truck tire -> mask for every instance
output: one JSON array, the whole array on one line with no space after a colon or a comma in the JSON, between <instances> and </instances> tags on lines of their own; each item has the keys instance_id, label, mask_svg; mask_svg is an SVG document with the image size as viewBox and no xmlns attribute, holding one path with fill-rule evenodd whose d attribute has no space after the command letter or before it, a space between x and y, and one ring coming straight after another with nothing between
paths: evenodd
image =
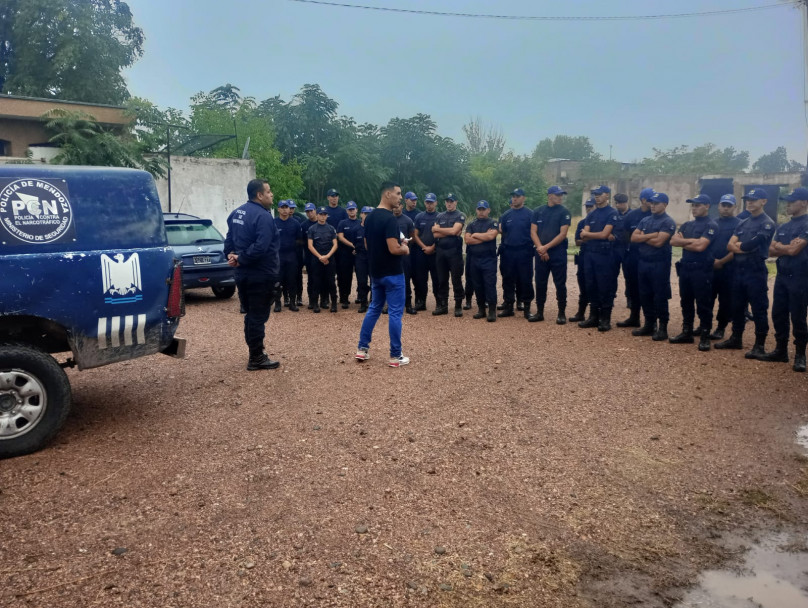
<instances>
[{"instance_id":1,"label":"truck tire","mask_svg":"<svg viewBox=\"0 0 808 608\"><path fill-rule=\"evenodd\" d=\"M71 392L68 378L64 371L53 357L39 349L24 344L0 344L0 458L23 455L38 450L48 442L64 424L71 406Z\"/></svg>"},{"instance_id":2,"label":"truck tire","mask_svg":"<svg viewBox=\"0 0 808 608\"><path fill-rule=\"evenodd\" d=\"M226 299L230 298L234 295L236 290L235 286L221 286L219 287L212 287L212 291L217 299Z\"/></svg>"}]
</instances>

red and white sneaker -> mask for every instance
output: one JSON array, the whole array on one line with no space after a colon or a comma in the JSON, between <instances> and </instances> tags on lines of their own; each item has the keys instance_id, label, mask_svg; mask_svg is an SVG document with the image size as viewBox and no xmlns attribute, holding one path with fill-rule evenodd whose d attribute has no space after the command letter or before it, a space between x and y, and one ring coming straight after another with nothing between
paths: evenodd
<instances>
[{"instance_id":1,"label":"red and white sneaker","mask_svg":"<svg viewBox=\"0 0 808 608\"><path fill-rule=\"evenodd\" d=\"M357 351L355 356L356 360L360 362L368 360L370 358L369 353L367 348L359 348Z\"/></svg>"},{"instance_id":2,"label":"red and white sneaker","mask_svg":"<svg viewBox=\"0 0 808 608\"><path fill-rule=\"evenodd\" d=\"M391 358L388 365L391 367L396 368L409 364L410 360L407 356L402 355L400 356Z\"/></svg>"}]
</instances>

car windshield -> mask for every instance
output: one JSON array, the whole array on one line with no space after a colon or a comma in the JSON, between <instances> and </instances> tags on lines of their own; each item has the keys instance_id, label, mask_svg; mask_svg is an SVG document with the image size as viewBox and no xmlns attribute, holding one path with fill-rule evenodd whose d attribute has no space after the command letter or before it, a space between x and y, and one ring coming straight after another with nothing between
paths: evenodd
<instances>
[{"instance_id":1,"label":"car windshield","mask_svg":"<svg viewBox=\"0 0 808 608\"><path fill-rule=\"evenodd\" d=\"M197 223L177 224L166 224L166 231L169 244L173 246L192 245L203 243L222 243L224 239L217 229L211 225L205 225Z\"/></svg>"}]
</instances>

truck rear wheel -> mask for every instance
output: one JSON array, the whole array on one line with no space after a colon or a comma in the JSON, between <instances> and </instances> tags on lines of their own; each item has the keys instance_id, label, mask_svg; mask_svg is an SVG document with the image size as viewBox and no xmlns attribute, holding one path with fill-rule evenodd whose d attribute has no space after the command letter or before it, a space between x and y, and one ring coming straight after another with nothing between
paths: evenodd
<instances>
[{"instance_id":1,"label":"truck rear wheel","mask_svg":"<svg viewBox=\"0 0 808 608\"><path fill-rule=\"evenodd\" d=\"M0 458L22 455L38 450L50 440L64 424L71 406L71 392L68 378L56 360L48 354L36 348L20 344L1 344L0 349Z\"/></svg>"},{"instance_id":2,"label":"truck rear wheel","mask_svg":"<svg viewBox=\"0 0 808 608\"><path fill-rule=\"evenodd\" d=\"M226 299L230 298L234 295L236 290L235 286L222 286L218 287L212 287L212 290L216 298L221 299Z\"/></svg>"}]
</instances>

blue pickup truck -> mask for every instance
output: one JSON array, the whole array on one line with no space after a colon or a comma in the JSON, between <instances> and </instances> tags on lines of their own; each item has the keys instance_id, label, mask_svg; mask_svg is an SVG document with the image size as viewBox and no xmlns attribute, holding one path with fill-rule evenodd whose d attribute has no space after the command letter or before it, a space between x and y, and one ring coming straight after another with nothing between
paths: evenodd
<instances>
[{"instance_id":1,"label":"blue pickup truck","mask_svg":"<svg viewBox=\"0 0 808 608\"><path fill-rule=\"evenodd\" d=\"M76 366L82 370L156 353L182 357L186 343L174 336L184 309L181 267L167 241L163 217L153 178L144 171L112 168L0 165L0 400L0 458L36 451L54 436L65 421L71 405L71 389L63 367ZM51 354L64 353L61 363Z\"/></svg>"}]
</instances>

